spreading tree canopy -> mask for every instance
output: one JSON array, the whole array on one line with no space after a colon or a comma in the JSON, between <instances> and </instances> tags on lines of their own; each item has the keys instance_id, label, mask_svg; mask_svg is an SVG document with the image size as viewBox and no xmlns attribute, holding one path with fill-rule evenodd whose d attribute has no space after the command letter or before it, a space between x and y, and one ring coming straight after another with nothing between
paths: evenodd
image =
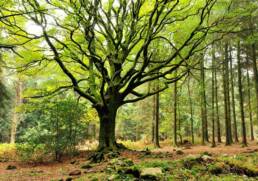
<instances>
[{"instance_id":1,"label":"spreading tree canopy","mask_svg":"<svg viewBox=\"0 0 258 181\"><path fill-rule=\"evenodd\" d=\"M115 119L118 108L125 104L138 101L167 89L169 84L174 82L186 75L194 62L189 58L197 52L203 49L208 42L203 43L210 32L215 30L218 25L223 19L229 5L228 0L94 0L14 0L15 4L7 6L1 10L1 25L5 30L6 43L10 46L16 46L15 51L16 55L15 64L17 68L35 74L46 75L59 81L49 91L34 97L40 97L58 93L72 88L80 97L89 100L98 113L100 120L99 149L116 149L120 146L116 143L115 134ZM158 79L160 83L159 89L151 90L144 89L142 85ZM61 74L66 76L57 76Z\"/></svg>"}]
</instances>

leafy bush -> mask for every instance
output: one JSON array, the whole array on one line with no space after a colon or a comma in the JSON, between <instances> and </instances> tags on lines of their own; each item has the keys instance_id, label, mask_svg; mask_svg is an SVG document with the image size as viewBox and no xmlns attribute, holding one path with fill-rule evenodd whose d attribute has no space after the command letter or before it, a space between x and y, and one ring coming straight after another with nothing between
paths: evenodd
<instances>
[{"instance_id":1,"label":"leafy bush","mask_svg":"<svg viewBox=\"0 0 258 181\"><path fill-rule=\"evenodd\" d=\"M30 154L33 158L37 158L33 154L38 152L42 155L48 155L50 154L55 157L56 160L60 160L63 154L72 154L76 153L76 147L80 141L85 138L87 123L84 119L84 115L86 108L84 104L78 102L74 99L68 98L61 100L45 100L38 102L33 102L27 103L24 108L25 110L24 121L20 125L18 129L18 142L23 143L18 148L20 155L25 159L29 159ZM44 150L43 152L39 150Z\"/></svg>"},{"instance_id":2,"label":"leafy bush","mask_svg":"<svg viewBox=\"0 0 258 181\"><path fill-rule=\"evenodd\" d=\"M48 160L49 157L51 157L46 146L47 145L41 144L31 144L25 143L23 144L17 144L16 146L18 158L21 161L41 162L45 162L43 161Z\"/></svg>"}]
</instances>

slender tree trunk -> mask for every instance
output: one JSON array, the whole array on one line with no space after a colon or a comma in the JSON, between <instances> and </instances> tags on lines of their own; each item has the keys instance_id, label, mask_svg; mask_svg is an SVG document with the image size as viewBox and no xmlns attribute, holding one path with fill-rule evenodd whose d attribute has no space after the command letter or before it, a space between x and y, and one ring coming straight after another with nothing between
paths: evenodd
<instances>
[{"instance_id":1,"label":"slender tree trunk","mask_svg":"<svg viewBox=\"0 0 258 181\"><path fill-rule=\"evenodd\" d=\"M176 145L178 145L177 140L177 82L175 82L174 85L174 107L173 105L174 111L174 145L178 146Z\"/></svg>"},{"instance_id":2,"label":"slender tree trunk","mask_svg":"<svg viewBox=\"0 0 258 181\"><path fill-rule=\"evenodd\" d=\"M153 107L152 116L151 131L151 142L154 143L154 128L155 130L154 125L155 127L154 123L155 119L154 120L155 116L155 113L156 115L155 110L155 98L157 97L153 96L152 97L152 105ZM151 90L152 85L150 81L148 84L148 92L152 91ZM155 87L155 84L154 85Z\"/></svg>"},{"instance_id":3,"label":"slender tree trunk","mask_svg":"<svg viewBox=\"0 0 258 181\"><path fill-rule=\"evenodd\" d=\"M153 100L153 103L152 107L153 105L152 119L152 143L154 143L155 137L154 139L155 135L155 123L156 119L155 121L156 113L156 104L155 106L156 102L156 96L154 96L156 95L152 96Z\"/></svg>"},{"instance_id":4,"label":"slender tree trunk","mask_svg":"<svg viewBox=\"0 0 258 181\"><path fill-rule=\"evenodd\" d=\"M19 115L16 110L14 110L12 118L11 126L11 130L10 143L15 143L16 139L17 126L18 126L20 120ZM22 84L20 80L17 80L15 84L15 94L16 92L15 99L15 109L19 106L21 105L22 101L21 95L22 89Z\"/></svg>"},{"instance_id":5,"label":"slender tree trunk","mask_svg":"<svg viewBox=\"0 0 258 181\"><path fill-rule=\"evenodd\" d=\"M233 121L234 133L233 131L234 135L234 140L235 142L239 142L238 138L237 125L236 117L235 104L235 98L234 83L233 65L232 55L231 52L231 47L230 49L230 60L229 58L230 62L230 75L231 91L232 105Z\"/></svg>"},{"instance_id":6,"label":"slender tree trunk","mask_svg":"<svg viewBox=\"0 0 258 181\"><path fill-rule=\"evenodd\" d=\"M62 156L61 152L60 141L60 135L61 137L60 132L60 120L58 114L60 110L59 111L59 107L58 104L55 108L55 111L52 116L54 117L54 126L52 126L56 129L54 130L56 134L55 137L55 159L56 161L60 161Z\"/></svg>"},{"instance_id":7,"label":"slender tree trunk","mask_svg":"<svg viewBox=\"0 0 258 181\"><path fill-rule=\"evenodd\" d=\"M154 146L158 148L160 148L159 139L159 112L160 108L159 103L160 98L159 93L155 95L154 96L154 110L155 114L153 119L154 121ZM159 82L158 80L155 86L155 89L158 90L159 90Z\"/></svg>"},{"instance_id":8,"label":"slender tree trunk","mask_svg":"<svg viewBox=\"0 0 258 181\"><path fill-rule=\"evenodd\" d=\"M247 87L248 91L247 89L248 93L248 107L249 111L250 127L250 136L252 141L254 140L254 136L253 121L252 113L251 98L251 89L250 82L249 71L247 67Z\"/></svg>"},{"instance_id":9,"label":"slender tree trunk","mask_svg":"<svg viewBox=\"0 0 258 181\"><path fill-rule=\"evenodd\" d=\"M215 52L213 47L212 52L212 147L215 147L216 146L215 139L215 73L214 71L215 67L214 62L215 64L214 60L215 62Z\"/></svg>"},{"instance_id":10,"label":"slender tree trunk","mask_svg":"<svg viewBox=\"0 0 258 181\"><path fill-rule=\"evenodd\" d=\"M205 144L205 141L209 142L208 134L208 130L207 115L207 104L206 100L205 83L205 76L204 63L204 59L203 57L201 61L200 65L201 63L201 69L200 67L201 71L201 101L202 99L201 106L201 110L202 126L202 144Z\"/></svg>"},{"instance_id":11,"label":"slender tree trunk","mask_svg":"<svg viewBox=\"0 0 258 181\"><path fill-rule=\"evenodd\" d=\"M257 67L256 52L256 45L254 43L251 45L252 55L253 71L254 75L253 78L254 76L254 80L256 95L256 119L257 125L258 123L258 72Z\"/></svg>"},{"instance_id":12,"label":"slender tree trunk","mask_svg":"<svg viewBox=\"0 0 258 181\"><path fill-rule=\"evenodd\" d=\"M241 60L240 53L241 55L240 48L240 43L238 40L237 49L237 55L238 71L238 81L239 95L240 111L241 115L242 135L242 144L245 146L247 146L246 131L245 119L244 112L244 108L243 104L244 104L242 88L242 83L241 76L242 78L241 65Z\"/></svg>"},{"instance_id":13,"label":"slender tree trunk","mask_svg":"<svg viewBox=\"0 0 258 181\"><path fill-rule=\"evenodd\" d=\"M228 61L228 43L226 43L225 46L225 59L223 65L223 69L224 73L223 75L224 99L225 118L225 125L226 141L225 145L231 145L232 141L231 128L230 109L230 105L229 88L229 78Z\"/></svg>"},{"instance_id":14,"label":"slender tree trunk","mask_svg":"<svg viewBox=\"0 0 258 181\"><path fill-rule=\"evenodd\" d=\"M181 96L178 96L177 106L178 114L178 118L177 116L178 120L178 129L177 133L179 137L180 141L180 144L184 143L183 142L183 140L181 132L181 116L180 112L181 114L180 110L181 110L180 106L180 102L179 97ZM182 92L180 90L182 89L180 89L179 92Z\"/></svg>"},{"instance_id":15,"label":"slender tree trunk","mask_svg":"<svg viewBox=\"0 0 258 181\"><path fill-rule=\"evenodd\" d=\"M194 124L193 120L194 122L193 117L193 109L192 100L190 86L190 78L188 78L188 85L187 83L188 87L187 86L188 90L188 94L189 102L190 111L191 119L190 117L191 121L191 137L193 145L194 143Z\"/></svg>"},{"instance_id":16,"label":"slender tree trunk","mask_svg":"<svg viewBox=\"0 0 258 181\"><path fill-rule=\"evenodd\" d=\"M215 80L214 79L215 83L214 81L215 87L215 95L216 111L216 117L217 133L217 139L219 143L223 142L221 140L221 132L220 123L219 112L218 97L218 90L217 75L217 66L214 70L214 74Z\"/></svg>"},{"instance_id":17,"label":"slender tree trunk","mask_svg":"<svg viewBox=\"0 0 258 181\"><path fill-rule=\"evenodd\" d=\"M11 131L10 142L11 144L15 143L16 139L16 132L17 128L18 116L16 112L14 112L12 118L11 127Z\"/></svg>"}]
</instances>

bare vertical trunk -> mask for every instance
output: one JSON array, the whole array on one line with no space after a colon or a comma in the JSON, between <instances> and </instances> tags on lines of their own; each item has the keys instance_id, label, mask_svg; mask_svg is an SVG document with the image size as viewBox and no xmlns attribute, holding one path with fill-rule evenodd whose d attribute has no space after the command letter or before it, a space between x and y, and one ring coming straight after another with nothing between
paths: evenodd
<instances>
[{"instance_id":1,"label":"bare vertical trunk","mask_svg":"<svg viewBox=\"0 0 258 181\"><path fill-rule=\"evenodd\" d=\"M156 102L156 97L154 94L153 99L153 106L152 104L153 108L152 121L152 143L154 143L154 138L155 140L154 136L155 138L155 125L154 121L155 123L156 109L156 104L155 106Z\"/></svg>"},{"instance_id":2,"label":"bare vertical trunk","mask_svg":"<svg viewBox=\"0 0 258 181\"><path fill-rule=\"evenodd\" d=\"M256 107L255 108L256 116L256 120L255 118L257 125L258 123L258 74L257 63L258 65L257 59L257 55L256 48L257 44L256 43L258 42L253 42L250 47L251 53L252 66L253 70L253 75L254 73L253 79L255 87L256 100L255 103ZM255 28L255 18L251 16L248 17L250 18L248 24L249 24L249 28L251 32L251 34L254 38L255 36L255 30L254 32Z\"/></svg>"},{"instance_id":3,"label":"bare vertical trunk","mask_svg":"<svg viewBox=\"0 0 258 181\"><path fill-rule=\"evenodd\" d=\"M15 82L15 103L12 120L11 125L11 130L10 143L15 143L16 139L16 135L17 127L19 123L20 119L19 118L19 114L16 110L17 107L21 105L22 101L21 95L22 89L22 84L20 80L19 80Z\"/></svg>"},{"instance_id":4,"label":"bare vertical trunk","mask_svg":"<svg viewBox=\"0 0 258 181\"><path fill-rule=\"evenodd\" d=\"M241 76L242 78L241 65L241 58L240 53L241 55L240 48L240 43L238 40L237 49L237 54L238 70L238 81L239 95L240 111L241 115L242 135L242 143L245 147L247 145L246 132L245 118L244 113L244 109L243 105L244 103L243 96L242 85L242 81Z\"/></svg>"},{"instance_id":5,"label":"bare vertical trunk","mask_svg":"<svg viewBox=\"0 0 258 181\"><path fill-rule=\"evenodd\" d=\"M183 140L181 132L181 113L180 115L181 111L180 113L181 107L180 109L180 104L179 95L178 98L177 108L178 112L178 132L177 133L179 137L180 143L181 145L183 142ZM182 89L180 89L179 92L182 92L180 90Z\"/></svg>"},{"instance_id":6,"label":"bare vertical trunk","mask_svg":"<svg viewBox=\"0 0 258 181\"><path fill-rule=\"evenodd\" d=\"M253 43L251 47L252 53L252 62L253 66L254 80L256 95L256 119L257 125L258 123L258 72L257 67L256 52L256 45Z\"/></svg>"},{"instance_id":7,"label":"bare vertical trunk","mask_svg":"<svg viewBox=\"0 0 258 181\"><path fill-rule=\"evenodd\" d=\"M233 124L234 130L233 128L234 132L233 130L234 136L234 140L235 142L239 142L238 138L237 125L236 117L235 104L235 98L234 83L233 65L232 55L231 51L231 47L230 49L230 53L229 51L230 57L229 59L230 63L230 78L231 90L232 106L233 120Z\"/></svg>"},{"instance_id":8,"label":"bare vertical trunk","mask_svg":"<svg viewBox=\"0 0 258 181\"><path fill-rule=\"evenodd\" d=\"M201 110L202 126L202 144L205 144L206 141L209 142L208 134L208 130L207 115L207 104L206 100L205 83L205 78L204 61L204 57L202 57L202 59L200 63L201 67L200 66L201 72L201 101L202 99L201 104Z\"/></svg>"},{"instance_id":9,"label":"bare vertical trunk","mask_svg":"<svg viewBox=\"0 0 258 181\"><path fill-rule=\"evenodd\" d=\"M175 82L174 85L174 107L173 105L174 111L174 145L178 145L177 140L177 82Z\"/></svg>"},{"instance_id":10,"label":"bare vertical trunk","mask_svg":"<svg viewBox=\"0 0 258 181\"><path fill-rule=\"evenodd\" d=\"M253 121L252 113L251 98L251 89L250 82L249 71L247 67L247 87L248 91L247 89L248 93L248 107L249 111L250 127L250 136L252 141L254 140L254 136Z\"/></svg>"},{"instance_id":11,"label":"bare vertical trunk","mask_svg":"<svg viewBox=\"0 0 258 181\"><path fill-rule=\"evenodd\" d=\"M215 77L215 73L214 71L215 67L214 63L215 59L215 52L213 47L212 52L212 147L215 147L216 146L215 139L215 79L214 81Z\"/></svg>"},{"instance_id":12,"label":"bare vertical trunk","mask_svg":"<svg viewBox=\"0 0 258 181\"><path fill-rule=\"evenodd\" d=\"M214 70L214 77L215 77L214 79L215 83L214 81L215 87L215 95L216 111L216 117L217 133L217 139L219 143L223 142L221 140L221 132L220 123L219 112L218 97L218 90L217 75L217 66Z\"/></svg>"},{"instance_id":13,"label":"bare vertical trunk","mask_svg":"<svg viewBox=\"0 0 258 181\"><path fill-rule=\"evenodd\" d=\"M15 143L16 139L16 132L17 128L18 116L15 110L12 117L11 127L11 131L10 142L11 144Z\"/></svg>"},{"instance_id":14,"label":"bare vertical trunk","mask_svg":"<svg viewBox=\"0 0 258 181\"><path fill-rule=\"evenodd\" d=\"M159 140L159 109L160 109L159 105L159 101L160 97L159 98L159 94L158 92L155 96L154 94L154 110L155 114L153 118L154 122L153 121L154 125L154 146L158 148L160 147ZM159 81L157 81L155 87L156 92L158 89L159 91Z\"/></svg>"},{"instance_id":15,"label":"bare vertical trunk","mask_svg":"<svg viewBox=\"0 0 258 181\"><path fill-rule=\"evenodd\" d=\"M61 135L60 134L60 126L59 122L60 122L58 114L59 110L59 106L56 106L55 114L54 112L52 115L53 118L54 116L54 123L53 123L55 134L56 132L55 139L55 159L56 161L60 161L62 156L61 152L60 143L60 139Z\"/></svg>"},{"instance_id":16,"label":"bare vertical trunk","mask_svg":"<svg viewBox=\"0 0 258 181\"><path fill-rule=\"evenodd\" d=\"M156 113L154 112L156 111L155 106L155 99L156 99L155 95L153 96L152 97L152 108L153 106L152 116L151 131L151 142L154 143L154 131L155 127L154 129L155 124L154 126L155 116ZM149 81L148 86L148 92L150 92L152 87L152 85ZM155 87L155 84L154 85Z\"/></svg>"},{"instance_id":17,"label":"bare vertical trunk","mask_svg":"<svg viewBox=\"0 0 258 181\"><path fill-rule=\"evenodd\" d=\"M193 145L194 143L194 129L193 114L193 109L192 100L190 88L190 77L188 80L188 85L187 83L188 87L187 86L188 90L188 95L189 101L190 111L191 119L190 117L191 121L191 137Z\"/></svg>"},{"instance_id":18,"label":"bare vertical trunk","mask_svg":"<svg viewBox=\"0 0 258 181\"><path fill-rule=\"evenodd\" d=\"M225 43L225 58L223 64L223 72L224 70L223 78L224 96L224 101L225 119L225 125L226 141L225 145L231 145L232 141L231 128L230 108L230 104L229 89L229 78L228 61L228 43Z\"/></svg>"}]
</instances>

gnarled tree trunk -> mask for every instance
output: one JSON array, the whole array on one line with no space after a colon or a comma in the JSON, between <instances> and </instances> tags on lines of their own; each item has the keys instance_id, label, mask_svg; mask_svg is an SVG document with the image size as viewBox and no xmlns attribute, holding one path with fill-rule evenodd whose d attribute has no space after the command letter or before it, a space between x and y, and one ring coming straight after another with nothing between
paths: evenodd
<instances>
[{"instance_id":1,"label":"gnarled tree trunk","mask_svg":"<svg viewBox=\"0 0 258 181\"><path fill-rule=\"evenodd\" d=\"M98 151L109 151L116 150L120 147L119 146L116 141L115 132L116 120L116 116L118 107L116 106L107 105L99 108L97 108L98 116L99 114L100 123L99 138L99 142Z\"/></svg>"}]
</instances>

